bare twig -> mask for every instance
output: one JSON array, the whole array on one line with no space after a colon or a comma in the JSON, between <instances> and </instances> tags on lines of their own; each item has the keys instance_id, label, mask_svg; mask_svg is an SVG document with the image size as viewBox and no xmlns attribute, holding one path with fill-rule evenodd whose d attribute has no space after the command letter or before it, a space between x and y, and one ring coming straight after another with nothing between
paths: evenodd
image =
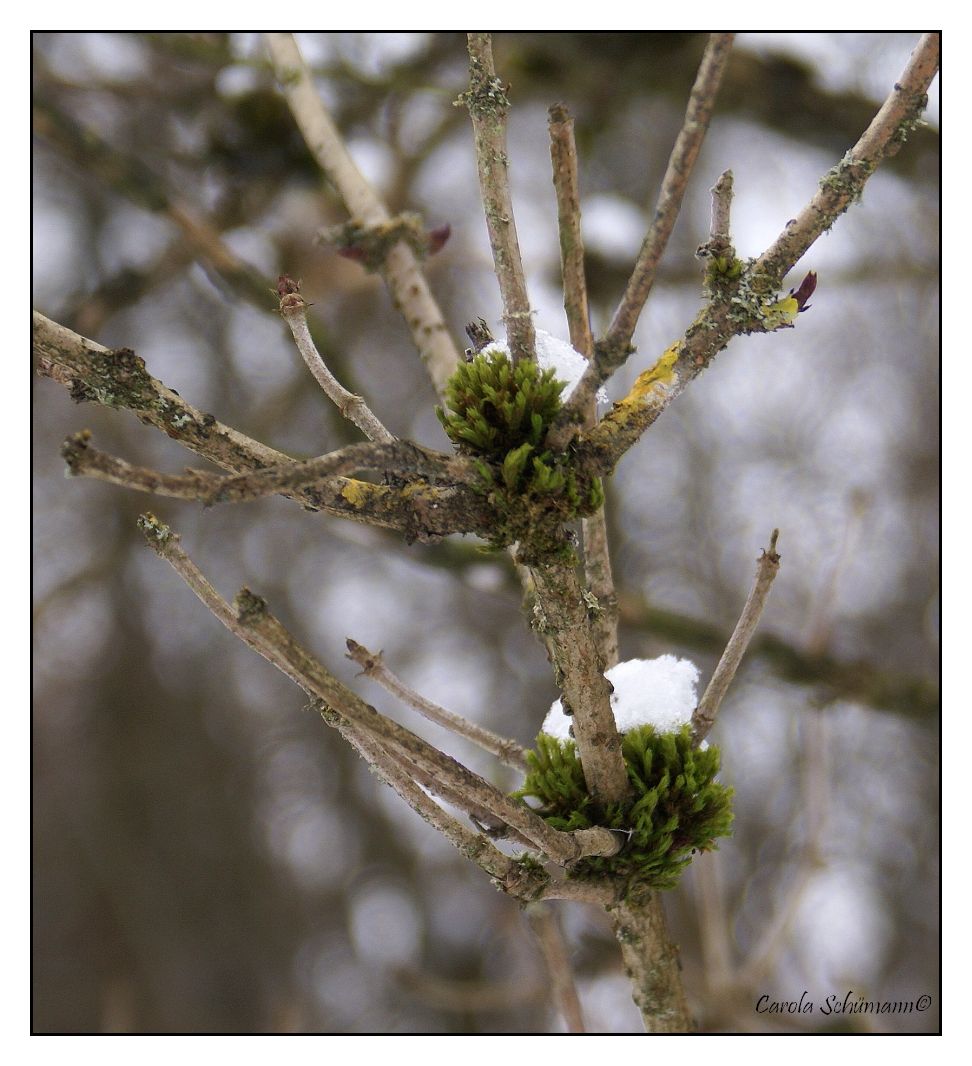
<instances>
[{"instance_id":1,"label":"bare twig","mask_svg":"<svg viewBox=\"0 0 972 1066\"><path fill-rule=\"evenodd\" d=\"M574 349L589 359L593 352L593 336L591 331L584 263L584 250L580 222L581 217L577 155L573 129L574 121L564 104L556 104L549 109L549 127L552 170L558 210L558 223L565 310L571 344Z\"/></svg>"},{"instance_id":2,"label":"bare twig","mask_svg":"<svg viewBox=\"0 0 972 1066\"><path fill-rule=\"evenodd\" d=\"M300 466L297 461L200 411L149 373L143 360L128 348L109 350L34 311L32 348L39 374L62 384L77 402L96 402L115 409L129 410L143 423L155 426L171 438L229 471L249 474L255 480L222 481L219 488L240 492L236 498L246 498L247 485L256 496L282 491L308 508L369 525L396 530L411 540L432 541L456 532L488 533L495 516L483 497L465 487L470 472L459 457L446 457L447 467L440 466L435 454L405 441L390 445L361 444L352 448L398 448L406 470L445 484L378 485L334 475L312 488L285 489L286 469ZM113 460L120 483L137 488L139 479L156 478L155 492L164 476L151 471L131 475L121 460ZM294 471L295 483L316 481L321 471L312 465ZM177 494L195 497L192 485L167 475ZM254 474L267 468L266 476Z\"/></svg>"},{"instance_id":3,"label":"bare twig","mask_svg":"<svg viewBox=\"0 0 972 1066\"><path fill-rule=\"evenodd\" d=\"M679 213L685 190L708 127L735 34L729 33L712 33L706 46L690 96L683 124L670 157L651 226L643 244L623 298L603 339L604 348L612 352L617 351L623 359L630 344L637 322L653 283L656 271Z\"/></svg>"},{"instance_id":4,"label":"bare twig","mask_svg":"<svg viewBox=\"0 0 972 1066\"><path fill-rule=\"evenodd\" d=\"M918 121L927 101L927 90L938 69L939 34L922 36L905 70L873 122L849 154L821 179L819 191L797 218L788 224L774 243L743 274L752 296L754 280L768 293L777 288L788 270L860 195L866 183L881 162L895 154ZM595 458L590 469L604 474L612 471L618 460L733 337L741 333L767 331L755 305L738 294L733 297L712 298L682 337L670 347L653 370L665 363L664 389L635 387L584 439L578 447ZM593 372L589 370L571 397L572 402Z\"/></svg>"},{"instance_id":5,"label":"bare twig","mask_svg":"<svg viewBox=\"0 0 972 1066\"><path fill-rule=\"evenodd\" d=\"M97 402L113 408L129 409L143 422L154 426L192 450L226 469L236 471L291 462L290 457L255 440L193 407L148 372L144 361L129 348L109 349L33 311L32 348L39 374L51 378L68 388L74 400Z\"/></svg>"},{"instance_id":6,"label":"bare twig","mask_svg":"<svg viewBox=\"0 0 972 1066\"><path fill-rule=\"evenodd\" d=\"M553 181L557 201L564 302L571 345L589 360L593 353L593 336L591 331L584 264L584 249L580 222L581 216L577 156L573 127L573 119L562 103L549 108L549 128ZM598 606L593 622L596 642L605 670L618 662L618 604L611 567L604 507L582 521L585 575L589 590L597 600ZM583 414L583 427L590 430L597 422L597 401L593 394ZM558 449L558 442L554 434L548 444Z\"/></svg>"},{"instance_id":7,"label":"bare twig","mask_svg":"<svg viewBox=\"0 0 972 1066\"><path fill-rule=\"evenodd\" d=\"M225 477L188 469L184 475L168 475L152 469L133 465L124 460L100 451L90 445L91 434L89 430L83 430L68 437L62 445L61 452L71 476L87 477L166 497L206 501Z\"/></svg>"},{"instance_id":8,"label":"bare twig","mask_svg":"<svg viewBox=\"0 0 972 1066\"><path fill-rule=\"evenodd\" d=\"M542 818L404 727L383 716L338 681L322 664L306 651L271 613L262 599L245 588L238 594L233 609L223 600L179 545L179 537L152 515L143 515L139 523L150 545L166 559L221 622L295 682L310 696L321 701L358 729L365 731L386 747L392 746L428 773L430 783L442 782L452 795L461 794L471 806L483 808L513 828L550 859L563 866L589 855L610 855L618 852L618 836L603 828L566 833L551 828Z\"/></svg>"},{"instance_id":9,"label":"bare twig","mask_svg":"<svg viewBox=\"0 0 972 1066\"><path fill-rule=\"evenodd\" d=\"M298 283L285 274L278 279L277 287L280 298L279 311L290 329L304 362L322 389L338 408L342 416L354 423L370 440L387 443L395 440L394 435L379 421L362 397L351 393L340 384L326 365L311 336L307 321L307 305L300 293Z\"/></svg>"},{"instance_id":10,"label":"bare twig","mask_svg":"<svg viewBox=\"0 0 972 1066\"><path fill-rule=\"evenodd\" d=\"M318 164L338 191L353 219L366 227L378 226L390 220L389 212L357 168L328 112L313 85L313 77L291 34L269 33L266 40L276 76L299 127ZM415 254L404 241L399 241L389 248L380 269L396 307L401 311L417 348L438 393L443 394L446 383L458 364L460 356L448 333L442 313L432 295Z\"/></svg>"},{"instance_id":11,"label":"bare twig","mask_svg":"<svg viewBox=\"0 0 972 1066\"><path fill-rule=\"evenodd\" d=\"M517 864L493 845L480 833L471 831L446 812L417 785L408 772L402 769L399 759L366 732L352 727L335 714L329 715L325 709L322 716L326 722L330 716L339 720L333 723L381 779L387 784L427 822L446 837L462 854L476 863L493 877L504 880L517 870Z\"/></svg>"},{"instance_id":12,"label":"bare twig","mask_svg":"<svg viewBox=\"0 0 972 1066\"><path fill-rule=\"evenodd\" d=\"M868 128L850 151L821 181L819 191L796 218L789 223L773 243L758 259L755 269L783 282L783 278L822 233L828 230L836 218L858 199L864 184L881 163L897 153L919 121L927 103L927 91L938 69L940 52L940 33L928 33L921 37L900 77Z\"/></svg>"},{"instance_id":13,"label":"bare twig","mask_svg":"<svg viewBox=\"0 0 972 1066\"><path fill-rule=\"evenodd\" d=\"M380 652L374 653L352 639L347 638L348 657L362 667L362 673L376 682L431 721L470 741L494 755L507 765L517 769L525 769L527 765L524 749L512 739L502 737L448 710L429 700L409 687L386 666Z\"/></svg>"},{"instance_id":14,"label":"bare twig","mask_svg":"<svg viewBox=\"0 0 972 1066\"><path fill-rule=\"evenodd\" d=\"M696 253L699 258L718 257L732 257L734 253L731 237L731 205L733 194L733 175L731 170L726 170L720 177L710 191L712 197L710 235L708 242L700 246Z\"/></svg>"},{"instance_id":15,"label":"bare twig","mask_svg":"<svg viewBox=\"0 0 972 1066\"><path fill-rule=\"evenodd\" d=\"M656 271L678 216L686 187L707 130L734 37L733 33L712 33L709 38L689 100L685 118L669 160L653 218L625 292L606 333L595 347L595 358L576 389L560 420L561 425L575 424L571 436L576 430L576 413L584 409L598 388L628 357L635 328L654 281Z\"/></svg>"},{"instance_id":16,"label":"bare twig","mask_svg":"<svg viewBox=\"0 0 972 1066\"><path fill-rule=\"evenodd\" d=\"M780 565L780 558L775 549L780 530L773 530L768 547L762 552L758 563L755 581L738 622L703 696L692 716L693 740L697 745L705 737L712 727L722 701L733 679L744 654L757 626L772 584Z\"/></svg>"},{"instance_id":17,"label":"bare twig","mask_svg":"<svg viewBox=\"0 0 972 1066\"><path fill-rule=\"evenodd\" d=\"M594 640L586 601L574 568L568 561L554 559L530 568L538 604L537 625L549 640L565 710L573 715L572 724L588 790L600 803L619 802L628 794L629 784L621 750L621 743L610 703L611 688L603 673L604 667Z\"/></svg>"},{"instance_id":18,"label":"bare twig","mask_svg":"<svg viewBox=\"0 0 972 1066\"><path fill-rule=\"evenodd\" d=\"M722 854L714 850L698 857L692 864L692 883L695 889L694 898L698 920L699 938L705 986L711 994L708 998L718 1003L732 979L733 948L731 935L732 923L726 906L726 893L720 866Z\"/></svg>"},{"instance_id":19,"label":"bare twig","mask_svg":"<svg viewBox=\"0 0 972 1066\"><path fill-rule=\"evenodd\" d=\"M556 914L549 906L543 903L533 903L525 908L526 916L536 939L546 968L551 996L564 1019L567 1030L571 1033L584 1033L585 1029L581 1008L571 969L570 961L562 930Z\"/></svg>"},{"instance_id":20,"label":"bare twig","mask_svg":"<svg viewBox=\"0 0 972 1066\"><path fill-rule=\"evenodd\" d=\"M509 107L506 89L495 71L490 33L468 33L470 88L461 98L468 108L473 127L480 187L496 274L501 292L508 343L513 361L535 358L535 333L518 242L509 185L506 145L506 113Z\"/></svg>"},{"instance_id":21,"label":"bare twig","mask_svg":"<svg viewBox=\"0 0 972 1066\"><path fill-rule=\"evenodd\" d=\"M90 446L91 432L85 430L68 437L61 449L71 475L90 477L166 497L199 500L207 505L252 500L275 494L294 494L331 478L366 470L380 470L387 473L395 472L414 478L441 478L459 486L467 478L462 463L449 456L429 451L409 442L397 441L387 444L366 444L352 445L329 454L301 462L295 461L229 477L193 470L181 475L168 475L149 468L136 466Z\"/></svg>"}]
</instances>

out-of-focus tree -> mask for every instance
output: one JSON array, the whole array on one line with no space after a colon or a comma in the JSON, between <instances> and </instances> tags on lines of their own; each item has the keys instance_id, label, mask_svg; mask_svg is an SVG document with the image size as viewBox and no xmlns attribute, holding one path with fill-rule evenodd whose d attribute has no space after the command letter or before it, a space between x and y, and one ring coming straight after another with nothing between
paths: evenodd
<instances>
[{"instance_id":1,"label":"out-of-focus tree","mask_svg":"<svg viewBox=\"0 0 972 1066\"><path fill-rule=\"evenodd\" d=\"M935 1029L938 1003L912 1014L821 1011L827 1002L914 1002L937 987L937 131L909 121L908 142L869 178L864 198L805 257L821 284L798 329L736 339L646 433L608 483L606 510L620 618L620 658L691 654L711 674L745 599L754 555L777 525L784 562L761 626L714 730L737 801L734 837L696 860L664 901L671 935L680 944L689 1010L705 1030ZM541 1032L579 1024L565 990L550 988L565 947L544 912L531 912L532 939L519 908L373 778L342 739L302 706L290 683L217 626L186 590L165 579L134 526L141 501L108 485L62 481L58 442L78 424L69 400L100 400L81 409L101 454L123 454L141 469L179 468L185 451L159 434L130 432L112 397L74 379L70 393L43 382L36 392L34 847L34 1028L40 1031ZM347 228L339 250L314 238L345 226L350 208L322 177L258 38L234 34L35 35L35 302L45 316L116 351L130 347L188 402L266 445L259 464L336 451L361 436L310 383L268 288L281 273L300 279L278 295L307 299L315 345L338 380L368 401L391 436L446 449L433 409L444 382L441 357L413 358L407 331ZM529 747L555 694L541 641L524 641L520 583L509 557L458 537L407 545L399 534L333 517L341 501L303 498L323 516L275 496L230 508L166 500L165 516L216 588L253 587L349 686L366 690L343 661L346 636L377 650L416 690ZM498 34L495 67L512 84L508 155L526 279L537 326L564 337L558 217L545 135L547 105L568 93L579 157L586 277L594 335L605 336L652 215L707 40L701 34ZM621 401L698 312L703 273L694 251L711 238L709 186L733 169L732 238L741 260L761 254L814 195L817 182L860 137L916 42L903 35L825 35L812 43L752 35L738 39L723 74L715 115L628 358L607 387ZM468 84L464 37L451 34L323 34L299 38L337 130L393 217L427 219L408 236L449 242L423 265L452 339L479 316L497 325L505 312L492 273L466 111L451 105ZM640 1029L603 911L570 901L557 906L588 1030ZM449 750L504 791L520 778L462 739ZM817 1009L808 1014L774 1012L806 988ZM406 718L409 728L440 746L442 730Z\"/></svg>"}]
</instances>

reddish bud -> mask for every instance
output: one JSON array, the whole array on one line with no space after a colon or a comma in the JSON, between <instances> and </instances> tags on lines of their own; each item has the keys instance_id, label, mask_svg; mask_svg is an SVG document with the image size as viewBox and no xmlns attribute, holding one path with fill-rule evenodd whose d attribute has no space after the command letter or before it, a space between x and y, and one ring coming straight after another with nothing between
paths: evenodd
<instances>
[{"instance_id":1,"label":"reddish bud","mask_svg":"<svg viewBox=\"0 0 972 1066\"><path fill-rule=\"evenodd\" d=\"M365 260L366 256L365 249L358 245L349 245L337 248L337 253L343 257L351 260L360 262Z\"/></svg>"},{"instance_id":2,"label":"reddish bud","mask_svg":"<svg viewBox=\"0 0 972 1066\"><path fill-rule=\"evenodd\" d=\"M299 283L294 281L289 275L283 274L278 277L277 282L277 293L281 298L286 295L299 293Z\"/></svg>"},{"instance_id":3,"label":"reddish bud","mask_svg":"<svg viewBox=\"0 0 972 1066\"><path fill-rule=\"evenodd\" d=\"M815 290L817 283L817 274L813 271L809 271L801 283L798 289L790 291L797 301L799 311L806 311L810 306L807 302Z\"/></svg>"},{"instance_id":4,"label":"reddish bud","mask_svg":"<svg viewBox=\"0 0 972 1066\"><path fill-rule=\"evenodd\" d=\"M441 225L427 232L428 248L428 255L434 255L443 248L451 235L451 226L448 222Z\"/></svg>"}]
</instances>

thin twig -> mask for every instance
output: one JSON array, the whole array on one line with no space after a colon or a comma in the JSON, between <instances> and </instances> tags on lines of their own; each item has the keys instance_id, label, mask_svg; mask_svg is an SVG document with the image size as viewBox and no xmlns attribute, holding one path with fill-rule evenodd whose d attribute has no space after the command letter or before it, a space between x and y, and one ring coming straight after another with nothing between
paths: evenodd
<instances>
[{"instance_id":1,"label":"thin twig","mask_svg":"<svg viewBox=\"0 0 972 1066\"><path fill-rule=\"evenodd\" d=\"M780 558L775 549L780 530L773 530L768 548L762 552L758 563L755 581L738 622L703 696L692 716L693 740L697 745L705 737L712 727L722 701L730 685L757 626L772 584L780 565Z\"/></svg>"},{"instance_id":2,"label":"thin twig","mask_svg":"<svg viewBox=\"0 0 972 1066\"><path fill-rule=\"evenodd\" d=\"M109 349L33 311L32 351L37 361L37 372L67 387L76 401L98 402L110 407L130 410L143 422L154 426L192 450L226 469L236 471L291 462L290 457L224 424L194 407L148 372L144 361L129 348Z\"/></svg>"},{"instance_id":3,"label":"thin twig","mask_svg":"<svg viewBox=\"0 0 972 1066\"><path fill-rule=\"evenodd\" d=\"M271 612L263 599L244 588L237 596L233 608L222 599L180 546L178 535L152 515L143 515L138 522L150 545L167 561L223 624L294 681L308 694L387 746L392 745L430 774L430 782L441 781L452 794L462 795L472 806L483 808L512 827L550 859L565 866L589 855L611 855L618 851L617 835L600 828L569 833L555 830L524 804L518 803L484 779L399 724L383 716L335 678L323 665L304 649Z\"/></svg>"},{"instance_id":4,"label":"thin twig","mask_svg":"<svg viewBox=\"0 0 972 1066\"><path fill-rule=\"evenodd\" d=\"M64 386L77 402L94 402L131 412L142 422L150 425L226 470L248 474L271 468L262 483L258 476L252 484L257 495L278 492L287 478L283 469L299 466L297 461L200 411L149 373L144 361L129 348L110 350L34 311L32 350L38 373ZM435 454L403 440L395 445L408 465L404 468L444 484L377 485L336 475L311 488L297 488L287 493L307 508L364 524L398 531L412 541L430 542L460 531L488 536L496 517L483 497L466 487L470 474L466 463L458 457L447 457L447 467L436 466ZM298 481L307 473L312 482L320 471L311 467L293 474ZM122 466L115 468L123 483L138 488L127 479ZM221 482L221 488L240 488L246 478L238 482ZM355 448L393 448L389 445L362 444ZM187 487L184 482L176 494L181 495Z\"/></svg>"},{"instance_id":5,"label":"thin twig","mask_svg":"<svg viewBox=\"0 0 972 1066\"><path fill-rule=\"evenodd\" d=\"M860 196L868 179L882 162L897 152L917 123L927 102L927 90L938 69L939 34L923 35L902 75L866 132L845 158L821 178L819 192L766 251L746 271L743 280L756 280L771 292L819 236L829 230L842 213ZM751 304L734 302L732 298L712 298L697 316L686 333L667 350L661 360L666 362L664 388L641 389L638 384L579 444L578 449L595 458L590 471L608 474L643 433L737 334L768 331ZM593 371L588 371L570 399L572 404Z\"/></svg>"},{"instance_id":6,"label":"thin twig","mask_svg":"<svg viewBox=\"0 0 972 1066\"><path fill-rule=\"evenodd\" d=\"M897 153L906 141L909 133L919 124L921 115L927 105L927 91L939 67L940 33L928 33L921 37L900 77L863 135L841 161L821 180L818 192L794 220L790 221L774 242L758 259L755 269L781 280L823 232L827 231L837 217L859 198L864 184L881 163Z\"/></svg>"},{"instance_id":7,"label":"thin twig","mask_svg":"<svg viewBox=\"0 0 972 1066\"><path fill-rule=\"evenodd\" d=\"M668 163L652 222L622 300L605 335L603 343L607 349L622 352L629 347L637 322L654 281L656 271L679 213L685 190L707 130L735 35L731 33L713 33L709 37L690 96L684 121Z\"/></svg>"},{"instance_id":8,"label":"thin twig","mask_svg":"<svg viewBox=\"0 0 972 1066\"><path fill-rule=\"evenodd\" d=\"M494 755L510 767L522 770L527 768L526 751L512 739L500 736L444 708L416 692L391 671L384 662L381 651L375 654L349 637L346 642L348 649L348 657L362 668L363 675L372 679L429 720L466 739Z\"/></svg>"},{"instance_id":9,"label":"thin twig","mask_svg":"<svg viewBox=\"0 0 972 1066\"><path fill-rule=\"evenodd\" d=\"M516 863L494 846L480 833L471 831L446 812L416 784L407 771L403 770L396 755L387 750L365 731L353 728L347 722L339 722L336 726L348 742L356 749L372 770L429 824L441 833L458 850L496 878L505 879L515 870ZM340 715L328 716L326 710L323 715L325 722L330 717L340 718Z\"/></svg>"},{"instance_id":10,"label":"thin twig","mask_svg":"<svg viewBox=\"0 0 972 1066\"><path fill-rule=\"evenodd\" d=\"M193 470L181 475L169 475L149 468L136 466L91 446L91 431L84 430L66 439L61 452L72 476L86 476L165 497L198 500L208 505L253 500L275 494L294 494L331 478L368 470L376 470L413 477L443 479L456 486L467 482L469 478L461 461L404 441L351 445L326 455L299 462L291 462L229 477Z\"/></svg>"},{"instance_id":11,"label":"thin twig","mask_svg":"<svg viewBox=\"0 0 972 1066\"><path fill-rule=\"evenodd\" d=\"M353 219L367 227L379 226L390 219L388 210L355 165L331 117L314 87L312 74L291 34L268 33L266 41L277 79L306 142L318 164L337 190ZM441 311L432 295L415 254L404 241L398 241L388 251L379 267L395 305L403 315L418 351L439 395L443 395L446 383L460 362L460 355L449 334Z\"/></svg>"},{"instance_id":12,"label":"thin twig","mask_svg":"<svg viewBox=\"0 0 972 1066\"><path fill-rule=\"evenodd\" d=\"M573 119L565 105L557 104L549 109L550 145L553 179L557 203L564 303L571 345L589 360L593 353L593 336L591 331L584 264L584 248L580 222L581 216L578 168ZM599 604L593 622L597 647L605 669L615 666L619 658L618 629L618 603L611 567L605 510L602 505L592 516L582 519L585 576L588 588ZM590 430L597 422L597 397L592 395L583 413L583 427Z\"/></svg>"},{"instance_id":13,"label":"thin twig","mask_svg":"<svg viewBox=\"0 0 972 1066\"><path fill-rule=\"evenodd\" d=\"M573 128L575 122L564 104L555 104L549 110L549 128L552 171L558 211L558 224L565 312L567 318L570 341L574 349L589 359L593 352L593 336L591 331L584 261L584 248L580 223L581 215L577 155Z\"/></svg>"},{"instance_id":14,"label":"thin twig","mask_svg":"<svg viewBox=\"0 0 972 1066\"><path fill-rule=\"evenodd\" d=\"M509 107L506 88L497 76L493 62L491 35L487 33L469 33L467 37L469 60L470 88L461 98L468 108L472 120L480 188L496 274L502 298L508 343L513 361L535 358L535 333L517 236L509 185L506 139L506 113Z\"/></svg>"},{"instance_id":15,"label":"thin twig","mask_svg":"<svg viewBox=\"0 0 972 1066\"><path fill-rule=\"evenodd\" d=\"M585 1028L581 1008L571 968L569 956L561 927L556 914L550 906L544 903L533 903L525 908L526 917L538 944L547 971L550 992L553 1000L562 1015L568 1032L573 1033L585 1033Z\"/></svg>"},{"instance_id":16,"label":"thin twig","mask_svg":"<svg viewBox=\"0 0 972 1066\"><path fill-rule=\"evenodd\" d=\"M385 443L395 441L395 437L378 419L361 396L351 393L340 384L326 365L313 340L307 322L307 305L298 290L298 284L285 274L278 279L277 287L280 298L279 311L290 329L304 362L322 389L338 408L342 416L355 424L370 440Z\"/></svg>"},{"instance_id":17,"label":"thin twig","mask_svg":"<svg viewBox=\"0 0 972 1066\"><path fill-rule=\"evenodd\" d=\"M624 294L607 331L595 347L595 358L576 389L557 426L557 442L562 448L577 431L576 413L584 410L600 386L628 357L635 328L653 284L657 268L677 219L686 187L706 133L735 34L730 33L713 33L709 37L690 96L683 124L670 157L652 221Z\"/></svg>"},{"instance_id":18,"label":"thin twig","mask_svg":"<svg viewBox=\"0 0 972 1066\"><path fill-rule=\"evenodd\" d=\"M731 981L733 950L731 933L732 923L727 910L725 885L721 873L722 854L717 851L712 851L698 857L692 864L692 880L696 910L705 987L710 991L709 999L717 1003Z\"/></svg>"},{"instance_id":19,"label":"thin twig","mask_svg":"<svg viewBox=\"0 0 972 1066\"><path fill-rule=\"evenodd\" d=\"M721 174L715 185L710 190L712 200L711 207L710 239L698 249L696 253L698 258L731 257L735 254L731 239L731 206L733 195L733 174L730 169Z\"/></svg>"}]
</instances>

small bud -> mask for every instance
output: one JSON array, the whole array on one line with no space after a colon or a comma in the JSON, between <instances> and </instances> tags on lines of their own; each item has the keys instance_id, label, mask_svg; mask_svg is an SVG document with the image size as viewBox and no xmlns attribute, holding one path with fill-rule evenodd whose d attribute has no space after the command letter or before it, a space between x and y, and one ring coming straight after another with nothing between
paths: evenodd
<instances>
[{"instance_id":1,"label":"small bud","mask_svg":"<svg viewBox=\"0 0 972 1066\"><path fill-rule=\"evenodd\" d=\"M484 318L479 318L477 322L466 324L465 331L472 344L472 348L466 350L467 361L494 342L494 338Z\"/></svg>"},{"instance_id":2,"label":"small bud","mask_svg":"<svg viewBox=\"0 0 972 1066\"><path fill-rule=\"evenodd\" d=\"M790 289L790 295L795 298L800 312L807 310L810 306L808 301L814 292L817 284L817 274L813 271L809 271L801 283L797 290Z\"/></svg>"},{"instance_id":3,"label":"small bud","mask_svg":"<svg viewBox=\"0 0 972 1066\"><path fill-rule=\"evenodd\" d=\"M442 249L449 239L451 235L451 226L448 222L441 225L427 232L428 249L427 253L429 256L434 255Z\"/></svg>"}]
</instances>

